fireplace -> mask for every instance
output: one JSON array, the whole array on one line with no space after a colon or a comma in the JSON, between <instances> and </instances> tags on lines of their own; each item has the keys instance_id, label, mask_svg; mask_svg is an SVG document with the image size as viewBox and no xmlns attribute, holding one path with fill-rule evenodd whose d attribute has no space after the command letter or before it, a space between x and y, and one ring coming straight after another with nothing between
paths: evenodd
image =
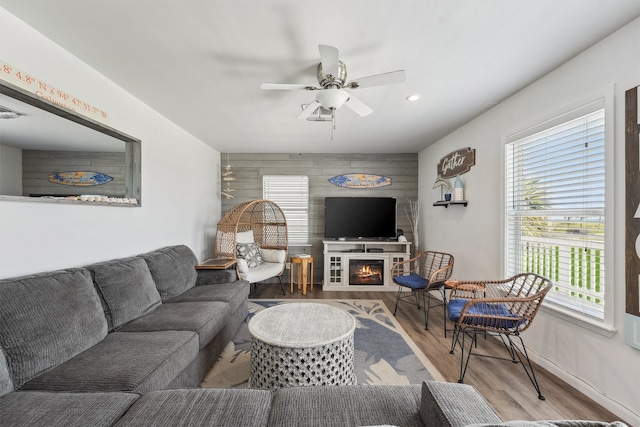
<instances>
[{"instance_id":1,"label":"fireplace","mask_svg":"<svg viewBox=\"0 0 640 427\"><path fill-rule=\"evenodd\" d=\"M379 260L367 259L349 259L349 285L384 285L384 260L378 259Z\"/></svg>"}]
</instances>

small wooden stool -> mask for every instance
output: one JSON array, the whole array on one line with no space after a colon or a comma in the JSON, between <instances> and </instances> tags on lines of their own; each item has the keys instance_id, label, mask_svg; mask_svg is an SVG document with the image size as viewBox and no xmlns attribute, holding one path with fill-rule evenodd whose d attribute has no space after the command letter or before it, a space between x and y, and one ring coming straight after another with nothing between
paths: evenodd
<instances>
[{"instance_id":1,"label":"small wooden stool","mask_svg":"<svg viewBox=\"0 0 640 427\"><path fill-rule=\"evenodd\" d=\"M310 276L310 290L313 291L313 257L309 256L305 257L291 256L290 261L290 292L293 293L294 287L293 288L294 266L298 265L297 269L298 289L302 288L302 294L306 296L307 286L307 277Z\"/></svg>"}]
</instances>

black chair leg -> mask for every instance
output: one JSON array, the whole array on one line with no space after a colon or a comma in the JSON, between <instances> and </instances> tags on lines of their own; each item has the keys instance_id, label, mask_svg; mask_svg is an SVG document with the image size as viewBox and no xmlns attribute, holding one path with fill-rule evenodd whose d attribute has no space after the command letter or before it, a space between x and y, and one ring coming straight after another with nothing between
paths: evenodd
<instances>
[{"instance_id":1,"label":"black chair leg","mask_svg":"<svg viewBox=\"0 0 640 427\"><path fill-rule=\"evenodd\" d=\"M401 297L402 287L403 286L398 286L398 290L397 295L395 308L393 314L395 316L397 311L398 305Z\"/></svg>"},{"instance_id":2,"label":"black chair leg","mask_svg":"<svg viewBox=\"0 0 640 427\"><path fill-rule=\"evenodd\" d=\"M283 295L286 295L284 288L284 286L282 280L282 276L278 276L280 283L281 288Z\"/></svg>"}]
</instances>

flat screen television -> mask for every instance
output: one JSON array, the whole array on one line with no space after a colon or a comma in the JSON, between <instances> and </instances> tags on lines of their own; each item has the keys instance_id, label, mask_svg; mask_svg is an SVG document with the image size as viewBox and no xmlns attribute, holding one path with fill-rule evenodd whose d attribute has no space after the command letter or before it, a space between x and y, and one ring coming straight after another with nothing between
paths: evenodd
<instances>
[{"instance_id":1,"label":"flat screen television","mask_svg":"<svg viewBox=\"0 0 640 427\"><path fill-rule=\"evenodd\" d=\"M389 197L325 197L325 238L362 239L383 239L396 238L396 199Z\"/></svg>"}]
</instances>

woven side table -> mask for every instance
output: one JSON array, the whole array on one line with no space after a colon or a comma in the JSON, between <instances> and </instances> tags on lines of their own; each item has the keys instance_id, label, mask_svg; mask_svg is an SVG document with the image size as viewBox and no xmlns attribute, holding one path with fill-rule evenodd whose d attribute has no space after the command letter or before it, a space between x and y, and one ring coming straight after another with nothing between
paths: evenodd
<instances>
[{"instance_id":1,"label":"woven side table","mask_svg":"<svg viewBox=\"0 0 640 427\"><path fill-rule=\"evenodd\" d=\"M352 315L343 310L326 304L310 303L288 303L269 308L257 314L249 321L248 328L252 337L250 387L254 388L274 390L285 387L324 385L343 385L356 383L353 339L356 322Z\"/></svg>"}]
</instances>

